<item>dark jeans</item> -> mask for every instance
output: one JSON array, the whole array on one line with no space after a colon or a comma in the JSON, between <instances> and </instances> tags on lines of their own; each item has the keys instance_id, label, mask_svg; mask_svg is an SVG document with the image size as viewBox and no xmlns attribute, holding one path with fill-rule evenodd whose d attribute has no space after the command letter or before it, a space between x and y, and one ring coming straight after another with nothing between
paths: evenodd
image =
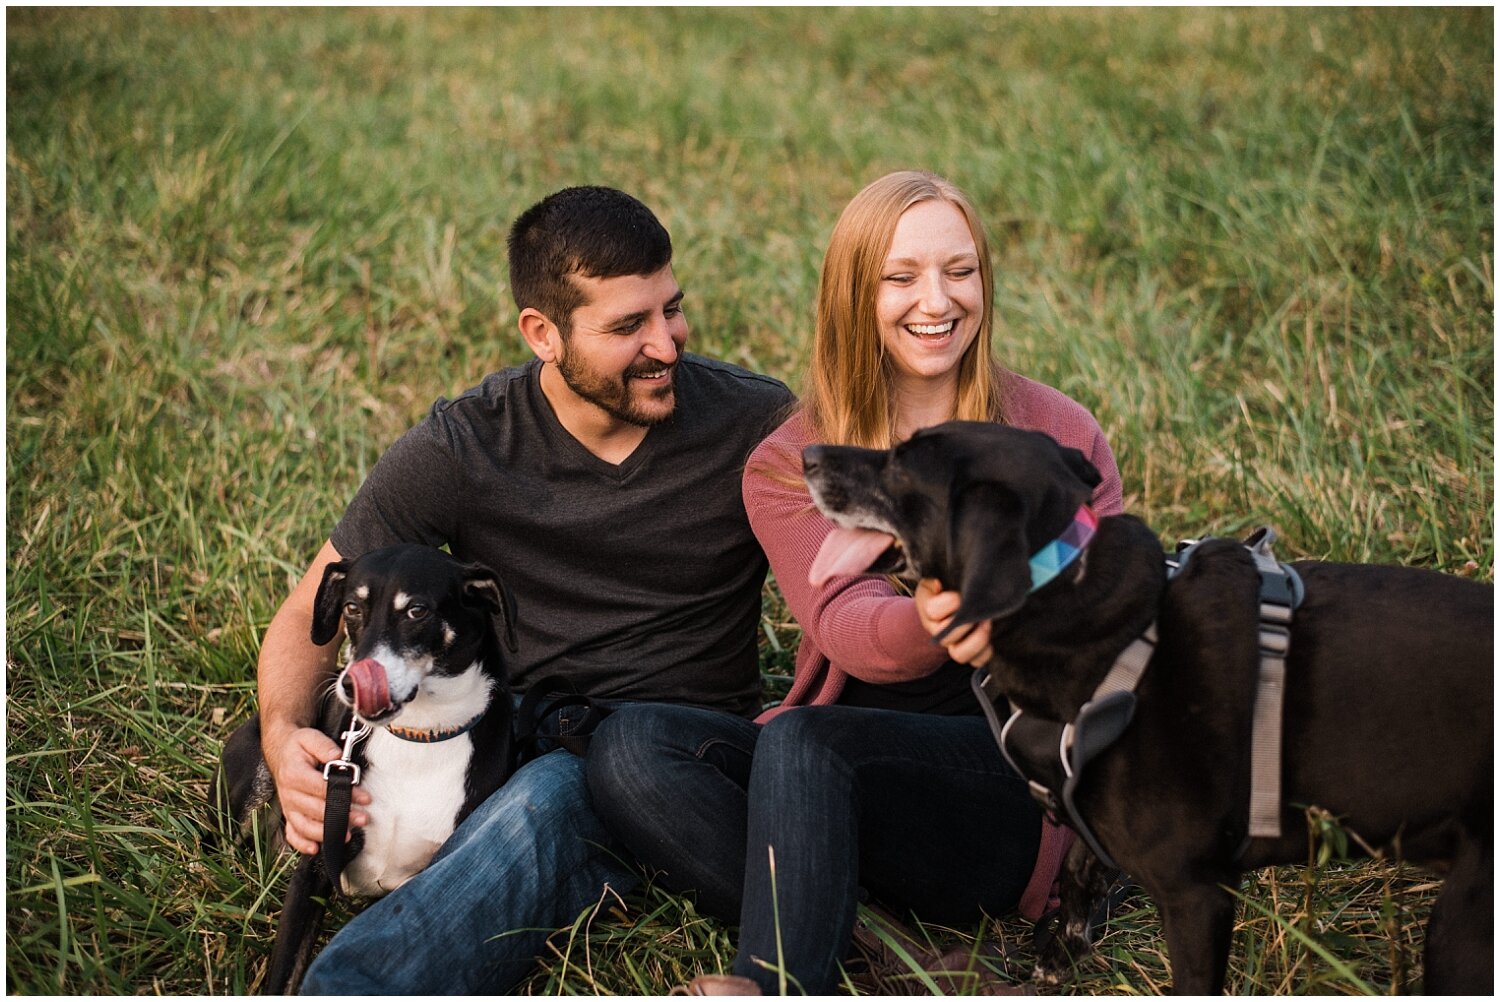
<instances>
[{"instance_id":1,"label":"dark jeans","mask_svg":"<svg viewBox=\"0 0 1500 1002\"><path fill-rule=\"evenodd\" d=\"M702 910L740 926L739 954L733 972L755 979L768 994L778 989L777 974L763 965L784 966L794 990L827 995L838 985L838 964L847 954L861 887L884 902L944 924L966 923L1014 908L1031 874L1040 837L1040 814L1024 783L1004 761L982 716L950 717L838 706L796 708L761 726L723 713L661 704L639 704L615 712L595 734L587 763L589 788L598 817L670 890L696 893Z\"/></svg>"}]
</instances>

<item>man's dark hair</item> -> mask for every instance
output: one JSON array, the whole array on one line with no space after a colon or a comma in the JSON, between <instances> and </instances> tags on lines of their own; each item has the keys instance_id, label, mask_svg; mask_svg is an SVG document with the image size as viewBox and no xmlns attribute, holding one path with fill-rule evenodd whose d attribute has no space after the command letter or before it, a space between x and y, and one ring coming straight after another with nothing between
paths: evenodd
<instances>
[{"instance_id":1,"label":"man's dark hair","mask_svg":"<svg viewBox=\"0 0 1500 1002\"><path fill-rule=\"evenodd\" d=\"M570 333L572 312L584 303L584 294L569 277L574 274L597 278L652 274L671 263L672 248L669 234L648 207L630 195L608 187L586 186L561 189L525 211L515 222L508 237L509 275L512 294L519 309L534 308L542 313L566 335Z\"/></svg>"}]
</instances>

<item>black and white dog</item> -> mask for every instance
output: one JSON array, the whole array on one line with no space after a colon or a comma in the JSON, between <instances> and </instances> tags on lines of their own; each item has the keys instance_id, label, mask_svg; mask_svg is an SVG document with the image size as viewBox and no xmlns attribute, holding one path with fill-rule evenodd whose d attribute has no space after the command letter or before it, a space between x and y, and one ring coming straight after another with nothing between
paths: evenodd
<instances>
[{"instance_id":1,"label":"black and white dog","mask_svg":"<svg viewBox=\"0 0 1500 1002\"><path fill-rule=\"evenodd\" d=\"M394 890L422 869L463 819L505 782L514 767L511 699L501 646L515 652L515 601L497 575L484 565L463 563L441 551L426 546L404 545L375 550L352 561L329 564L316 594L311 640L322 646L336 637L341 620L348 638L348 662L331 685L337 701L327 700L319 727L339 742L344 728L361 724L370 730L349 756L371 798L368 825L352 833L338 885L343 894L375 898ZM265 989L272 994L294 992L310 958L330 881L320 858L306 857L289 883ZM244 831L255 809L277 801L261 748L258 714L234 732L225 745L215 799Z\"/></svg>"},{"instance_id":2,"label":"black and white dog","mask_svg":"<svg viewBox=\"0 0 1500 1002\"><path fill-rule=\"evenodd\" d=\"M1256 704L1261 574L1246 547L1228 539L1209 542L1169 581L1159 540L1140 520L1126 515L1097 519L1097 531L1071 535L1081 521L1095 522L1087 504L1101 476L1082 454L1038 433L985 423L953 422L921 432L889 451L817 446L804 451L804 473L817 505L836 525L814 564L814 577L871 572L940 580L963 595L954 623L991 622L994 657L985 670L1011 704L1029 715L1057 722L1076 721L1121 653L1154 622L1159 636L1137 689L1134 713L1120 739L1098 755L1076 793L1076 808L1107 852L1150 893L1162 914L1176 992L1218 993L1224 984L1240 872L1308 858L1304 806L1324 807L1364 841L1436 870L1446 878L1426 931L1425 991L1488 995L1493 990L1493 588L1423 569L1301 561L1292 565L1305 585L1305 599L1291 619L1281 726L1280 795L1273 801L1281 835L1252 835L1250 820L1252 709ZM1063 882L1063 936L1072 949L1087 949L1088 894L1100 890L1095 858L1080 839L1070 854ZM1068 540L1078 557L1058 570L1056 543Z\"/></svg>"}]
</instances>

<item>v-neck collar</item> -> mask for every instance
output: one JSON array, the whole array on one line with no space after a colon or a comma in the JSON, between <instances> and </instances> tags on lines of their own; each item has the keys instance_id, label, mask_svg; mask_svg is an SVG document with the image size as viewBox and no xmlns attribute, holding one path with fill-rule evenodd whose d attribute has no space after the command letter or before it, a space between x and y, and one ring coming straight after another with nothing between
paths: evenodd
<instances>
[{"instance_id":1,"label":"v-neck collar","mask_svg":"<svg viewBox=\"0 0 1500 1002\"><path fill-rule=\"evenodd\" d=\"M655 450L655 444L675 418L669 418L660 424L650 426L641 440L630 454L617 465L599 457L582 444L561 422L541 385L542 362L538 359L533 361L532 371L528 374L528 384L535 407L544 426L556 445L567 452L572 462L609 481L624 482L643 464Z\"/></svg>"}]
</instances>

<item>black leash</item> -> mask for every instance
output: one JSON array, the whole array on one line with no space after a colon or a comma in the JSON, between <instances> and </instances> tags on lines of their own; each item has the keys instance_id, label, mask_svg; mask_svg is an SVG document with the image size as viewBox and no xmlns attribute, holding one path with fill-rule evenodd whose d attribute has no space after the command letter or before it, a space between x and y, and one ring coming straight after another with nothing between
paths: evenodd
<instances>
[{"instance_id":1,"label":"black leash","mask_svg":"<svg viewBox=\"0 0 1500 1002\"><path fill-rule=\"evenodd\" d=\"M529 687L517 710L516 729L517 767L542 754L541 741L550 742L576 755L582 756L596 727L611 712L610 708L585 695L578 693L572 682L558 675L548 675ZM558 711L570 707L579 707L583 711L576 721L571 721L565 734L560 726L544 728L543 723L554 717Z\"/></svg>"},{"instance_id":2,"label":"black leash","mask_svg":"<svg viewBox=\"0 0 1500 1002\"><path fill-rule=\"evenodd\" d=\"M351 760L355 744L370 732L369 726L356 722L351 714L346 721L342 736L345 742L341 757L324 765L324 777L327 782L323 826L323 840L321 850L323 867L336 893L341 893L341 874L348 861L346 839L349 828L349 818L352 808L352 790L361 780L361 768Z\"/></svg>"}]
</instances>

